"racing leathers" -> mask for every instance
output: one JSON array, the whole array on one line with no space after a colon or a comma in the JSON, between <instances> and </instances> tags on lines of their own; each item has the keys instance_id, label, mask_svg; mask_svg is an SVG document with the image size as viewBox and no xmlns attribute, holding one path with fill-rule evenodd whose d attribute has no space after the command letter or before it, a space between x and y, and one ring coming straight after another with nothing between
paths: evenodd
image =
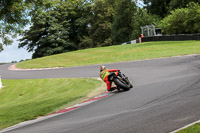
<instances>
[{"instance_id":1,"label":"racing leathers","mask_svg":"<svg viewBox=\"0 0 200 133\"><path fill-rule=\"evenodd\" d=\"M118 75L118 69L106 69L102 71L101 70L100 75L101 79L107 84L107 89L108 91L112 91L112 90L116 89L116 87L112 87L111 89L111 81L108 80L108 75L109 77L110 72L115 72L116 75Z\"/></svg>"}]
</instances>

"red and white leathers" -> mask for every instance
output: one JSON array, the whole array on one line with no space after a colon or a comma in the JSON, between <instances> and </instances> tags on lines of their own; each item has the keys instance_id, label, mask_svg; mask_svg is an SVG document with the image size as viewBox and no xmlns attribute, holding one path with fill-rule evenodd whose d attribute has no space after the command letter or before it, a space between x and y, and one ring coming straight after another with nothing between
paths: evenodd
<instances>
[{"instance_id":1,"label":"red and white leathers","mask_svg":"<svg viewBox=\"0 0 200 133\"><path fill-rule=\"evenodd\" d=\"M107 84L107 90L110 91L111 89L111 81L108 81L108 77L110 73L111 72L115 72L116 75L118 75L118 69L106 69L102 71L101 70L100 75L101 79Z\"/></svg>"}]
</instances>

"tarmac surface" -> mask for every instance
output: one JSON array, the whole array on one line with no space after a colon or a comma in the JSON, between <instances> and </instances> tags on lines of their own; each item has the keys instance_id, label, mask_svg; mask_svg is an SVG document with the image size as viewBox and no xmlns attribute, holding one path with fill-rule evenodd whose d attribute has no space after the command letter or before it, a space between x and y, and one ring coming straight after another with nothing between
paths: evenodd
<instances>
[{"instance_id":1,"label":"tarmac surface","mask_svg":"<svg viewBox=\"0 0 200 133\"><path fill-rule=\"evenodd\" d=\"M117 93L114 93L110 96L93 103L85 106L73 111L69 112L35 123L9 131L9 133L168 133L200 119L200 55L194 55L192 56L187 56L167 58L149 60L118 63L104 64L108 69L119 69L127 76L128 76L134 87L129 91ZM0 65L0 74L3 79L26 79L49 78L60 78L83 77L99 77L99 69L100 65L85 66L52 70L36 71L9 71L8 69L9 65Z\"/></svg>"}]
</instances>

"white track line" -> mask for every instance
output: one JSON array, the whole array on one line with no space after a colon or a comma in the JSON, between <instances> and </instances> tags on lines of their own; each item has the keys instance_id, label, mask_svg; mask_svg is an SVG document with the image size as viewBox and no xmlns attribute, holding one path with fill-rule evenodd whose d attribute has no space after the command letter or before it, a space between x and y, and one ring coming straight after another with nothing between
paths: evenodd
<instances>
[{"instance_id":1,"label":"white track line","mask_svg":"<svg viewBox=\"0 0 200 133\"><path fill-rule=\"evenodd\" d=\"M195 124L200 123L200 120L196 121L183 127L169 133L175 133L179 131L187 128Z\"/></svg>"}]
</instances>

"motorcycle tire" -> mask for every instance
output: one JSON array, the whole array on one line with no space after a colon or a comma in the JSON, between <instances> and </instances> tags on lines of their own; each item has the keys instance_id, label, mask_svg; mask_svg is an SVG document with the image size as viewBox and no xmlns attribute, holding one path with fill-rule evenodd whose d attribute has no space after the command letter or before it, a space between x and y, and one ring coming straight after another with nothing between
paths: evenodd
<instances>
[{"instance_id":1,"label":"motorcycle tire","mask_svg":"<svg viewBox=\"0 0 200 133\"><path fill-rule=\"evenodd\" d=\"M120 80L122 79L117 79L117 77L114 81L115 84L120 88L126 91L128 91L130 89L129 85L125 84L124 81Z\"/></svg>"},{"instance_id":2,"label":"motorcycle tire","mask_svg":"<svg viewBox=\"0 0 200 133\"><path fill-rule=\"evenodd\" d=\"M134 87L133 86L128 79L129 78L125 78L125 81L126 83L129 87L130 88Z\"/></svg>"},{"instance_id":3,"label":"motorcycle tire","mask_svg":"<svg viewBox=\"0 0 200 133\"><path fill-rule=\"evenodd\" d=\"M133 86L132 84L129 85L131 89Z\"/></svg>"}]
</instances>

